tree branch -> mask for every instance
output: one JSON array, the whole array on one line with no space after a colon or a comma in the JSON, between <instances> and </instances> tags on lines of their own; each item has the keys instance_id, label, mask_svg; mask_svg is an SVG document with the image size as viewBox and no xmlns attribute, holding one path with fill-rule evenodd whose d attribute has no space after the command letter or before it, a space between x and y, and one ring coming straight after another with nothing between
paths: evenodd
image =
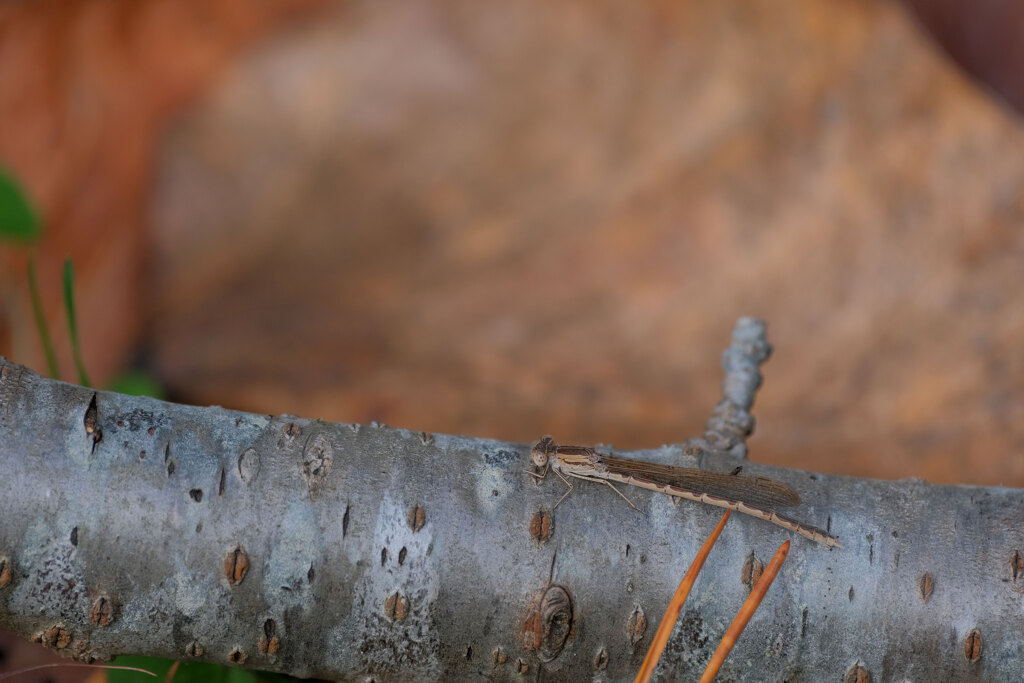
<instances>
[{"instance_id":1,"label":"tree branch","mask_svg":"<svg viewBox=\"0 0 1024 683\"><path fill-rule=\"evenodd\" d=\"M689 439L683 445L683 453L697 458L704 454L729 455L739 458L746 458L746 438L753 433L755 421L750 412L756 393L762 382L759 366L770 356L772 350L767 340L765 324L760 320L745 317L739 319L735 327L731 346L723 353L722 364L725 375L722 386L724 398L716 405L703 436Z\"/></svg>"},{"instance_id":2,"label":"tree branch","mask_svg":"<svg viewBox=\"0 0 1024 683\"><path fill-rule=\"evenodd\" d=\"M631 680L681 575L721 511L640 490L629 492L640 514L605 487L581 482L554 514L563 487L552 476L539 484L529 473L529 446L486 440L178 405L93 390L45 379L0 357L0 625L85 661L130 653L238 664L299 675L362 680L589 679ZM726 360L726 399L717 407L702 441L624 454L645 460L728 471L741 463L745 472L779 479L797 490L805 502L790 515L839 534L846 547L827 550L764 522L734 515L712 553L674 632L656 675L696 679L747 593L750 573L787 537L794 541L788 562L722 670L731 680L838 680L858 665L880 680L1014 679L1024 665L1020 616L1024 591L1024 498L1018 490L852 479L770 467L738 459L753 424L749 411L768 349L760 322L741 321Z\"/></svg>"}]
</instances>

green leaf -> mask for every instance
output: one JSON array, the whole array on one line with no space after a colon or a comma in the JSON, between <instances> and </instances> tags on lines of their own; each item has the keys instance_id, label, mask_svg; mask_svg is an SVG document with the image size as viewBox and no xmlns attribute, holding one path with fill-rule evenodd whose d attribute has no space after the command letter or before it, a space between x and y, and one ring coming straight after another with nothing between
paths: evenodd
<instances>
[{"instance_id":1,"label":"green leaf","mask_svg":"<svg viewBox=\"0 0 1024 683\"><path fill-rule=\"evenodd\" d=\"M257 677L253 672L207 663L190 661L180 663L171 683L256 683ZM121 666L132 666L156 673L159 681L163 681L168 671L173 664L174 660L137 656L119 656L112 663ZM138 672L115 670L107 670L108 683L152 683L153 678Z\"/></svg>"},{"instance_id":2,"label":"green leaf","mask_svg":"<svg viewBox=\"0 0 1024 683\"><path fill-rule=\"evenodd\" d=\"M74 276L72 263L70 259L66 259L64 266L63 291L73 357L79 377L79 384L90 388L92 385L86 372L82 358L77 329L73 287Z\"/></svg>"},{"instance_id":3,"label":"green leaf","mask_svg":"<svg viewBox=\"0 0 1024 683\"><path fill-rule=\"evenodd\" d=\"M22 242L29 242L38 238L42 232L41 223L36 212L31 205L12 177L0 168L0 239Z\"/></svg>"},{"instance_id":4,"label":"green leaf","mask_svg":"<svg viewBox=\"0 0 1024 683\"><path fill-rule=\"evenodd\" d=\"M171 683L280 683L299 680L283 674L255 671L194 661L182 661L173 678ZM155 679L143 673L118 670L107 670L107 683L151 683L155 680L163 681L175 660L138 656L119 656L110 663L120 666L131 666L155 673L159 678Z\"/></svg>"},{"instance_id":5,"label":"green leaf","mask_svg":"<svg viewBox=\"0 0 1024 683\"><path fill-rule=\"evenodd\" d=\"M131 370L123 373L116 378L109 387L110 390L119 393L136 396L147 396L160 399L165 399L165 393L161 385L154 376L144 372Z\"/></svg>"}]
</instances>

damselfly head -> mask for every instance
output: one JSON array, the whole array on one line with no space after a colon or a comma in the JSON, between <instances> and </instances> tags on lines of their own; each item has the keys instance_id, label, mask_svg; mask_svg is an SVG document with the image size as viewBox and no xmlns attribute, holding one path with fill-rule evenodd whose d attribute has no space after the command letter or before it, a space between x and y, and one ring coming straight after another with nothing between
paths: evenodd
<instances>
[{"instance_id":1,"label":"damselfly head","mask_svg":"<svg viewBox=\"0 0 1024 683\"><path fill-rule=\"evenodd\" d=\"M547 465L550 459L551 455L557 447L551 436L544 436L531 448L531 461L538 467L543 467Z\"/></svg>"}]
</instances>

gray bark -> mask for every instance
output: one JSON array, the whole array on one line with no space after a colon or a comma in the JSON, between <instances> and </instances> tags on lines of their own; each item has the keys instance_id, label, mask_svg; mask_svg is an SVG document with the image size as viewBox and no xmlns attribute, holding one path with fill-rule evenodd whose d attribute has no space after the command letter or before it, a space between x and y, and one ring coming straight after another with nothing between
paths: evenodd
<instances>
[{"instance_id":1,"label":"gray bark","mask_svg":"<svg viewBox=\"0 0 1024 683\"><path fill-rule=\"evenodd\" d=\"M605 486L581 482L556 512L551 509L565 489L555 476L538 483L529 473L529 445L237 412L217 407L192 407L102 392L45 379L0 357L0 626L87 661L127 653L202 660L325 678L364 680L631 680L682 574L722 511L636 489L626 492L641 510L635 512ZM734 514L696 584L657 672L662 680L695 680L747 593L743 566L768 559L787 537L794 543L782 571L722 670L721 680L843 680L861 668L876 680L1019 680L1024 667L1024 532L1024 497L1019 490L864 480L769 467L737 458L753 425L749 410L768 348L758 322L742 320L726 357L726 395L701 439L622 456L728 471L741 462L746 473L775 477L797 489L804 502L791 516L830 529L845 545L830 551L767 523Z\"/></svg>"}]
</instances>

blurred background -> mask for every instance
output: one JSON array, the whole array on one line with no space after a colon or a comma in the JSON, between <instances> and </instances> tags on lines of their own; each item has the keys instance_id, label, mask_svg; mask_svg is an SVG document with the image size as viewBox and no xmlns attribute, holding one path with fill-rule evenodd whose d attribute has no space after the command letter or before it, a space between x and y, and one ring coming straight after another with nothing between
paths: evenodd
<instances>
[{"instance_id":1,"label":"blurred background","mask_svg":"<svg viewBox=\"0 0 1024 683\"><path fill-rule=\"evenodd\" d=\"M143 371L174 401L527 442L549 432L563 441L646 448L698 435L720 393L720 357L739 315L764 317L775 352L764 368L751 459L836 474L1024 487L1024 129L1024 8L1009 0L956 1L808 0L482 2L475 0L190 2L52 1L0 5L0 166L17 181L44 221L44 236L33 244L0 246L0 354L46 373L26 283L27 256L35 254L42 298L66 380L74 381L60 285L63 259L74 261L80 346L95 385L107 386L127 370ZM0 671L20 666L36 654L15 649L0 642Z\"/></svg>"}]
</instances>

